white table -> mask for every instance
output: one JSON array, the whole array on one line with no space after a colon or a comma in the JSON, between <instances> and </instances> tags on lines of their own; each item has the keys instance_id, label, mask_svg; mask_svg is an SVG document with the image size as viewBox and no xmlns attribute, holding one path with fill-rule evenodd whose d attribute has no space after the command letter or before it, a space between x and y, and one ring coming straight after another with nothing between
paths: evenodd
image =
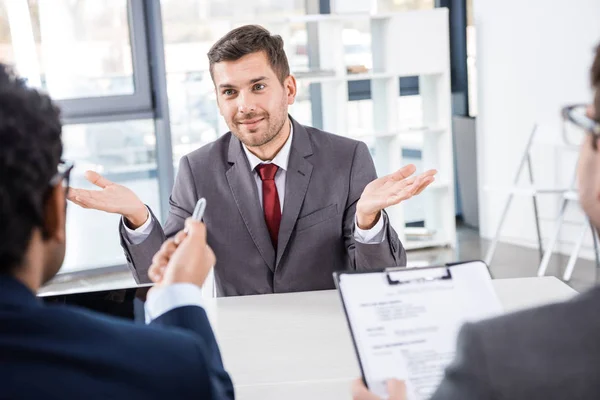
<instances>
[{"instance_id":1,"label":"white table","mask_svg":"<svg viewBox=\"0 0 600 400\"><path fill-rule=\"evenodd\" d=\"M236 387L236 398L242 400L321 400L350 399L350 381L360 375L357 362L337 291L299 293L207 299L206 308L216 333L224 360L225 366L230 373ZM506 312L568 299L577 293L555 277L494 280L494 286Z\"/></svg>"}]
</instances>

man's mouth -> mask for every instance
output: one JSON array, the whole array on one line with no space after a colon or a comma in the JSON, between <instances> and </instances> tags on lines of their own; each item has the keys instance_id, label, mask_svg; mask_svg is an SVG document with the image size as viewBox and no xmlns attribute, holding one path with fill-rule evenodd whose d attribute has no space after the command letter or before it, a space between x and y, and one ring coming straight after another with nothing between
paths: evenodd
<instances>
[{"instance_id":1,"label":"man's mouth","mask_svg":"<svg viewBox=\"0 0 600 400\"><path fill-rule=\"evenodd\" d=\"M260 118L255 118L248 120L243 120L238 123L248 128L249 129L251 129L255 127L263 120L264 120L264 117L258 117Z\"/></svg>"}]
</instances>

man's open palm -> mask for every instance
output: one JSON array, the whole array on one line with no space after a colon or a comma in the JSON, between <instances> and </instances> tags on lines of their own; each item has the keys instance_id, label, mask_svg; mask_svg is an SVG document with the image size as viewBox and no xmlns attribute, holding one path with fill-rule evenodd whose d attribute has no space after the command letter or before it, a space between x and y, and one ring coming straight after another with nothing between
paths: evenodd
<instances>
[{"instance_id":1,"label":"man's open palm","mask_svg":"<svg viewBox=\"0 0 600 400\"><path fill-rule=\"evenodd\" d=\"M140 218L143 213L145 219L146 213L144 204L133 191L126 187L112 182L93 171L86 171L85 178L94 185L98 186L102 190L89 190L73 188L69 189L68 199L81 207L94 209L107 212L120 214L127 218L132 222Z\"/></svg>"},{"instance_id":2,"label":"man's open palm","mask_svg":"<svg viewBox=\"0 0 600 400\"><path fill-rule=\"evenodd\" d=\"M421 193L424 189L432 183L435 179L436 170L429 170L416 177L411 176L415 173L416 168L412 163L393 173L377 179L369 183L365 188L357 205L357 213L364 215L373 215L388 207L399 203Z\"/></svg>"}]
</instances>

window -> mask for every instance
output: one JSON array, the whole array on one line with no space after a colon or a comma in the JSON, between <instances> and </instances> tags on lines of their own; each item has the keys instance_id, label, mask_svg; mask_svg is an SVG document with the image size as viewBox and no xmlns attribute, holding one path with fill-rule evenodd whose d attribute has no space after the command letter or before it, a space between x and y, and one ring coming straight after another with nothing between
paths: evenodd
<instances>
[{"instance_id":1,"label":"window","mask_svg":"<svg viewBox=\"0 0 600 400\"><path fill-rule=\"evenodd\" d=\"M433 9L435 6L435 0L376 0L377 8L378 13L390 12L397 12L413 10Z\"/></svg>"},{"instance_id":2,"label":"window","mask_svg":"<svg viewBox=\"0 0 600 400\"><path fill-rule=\"evenodd\" d=\"M113 182L125 185L136 193L142 201L155 210L159 210L157 171L155 148L154 124L152 120L131 121L65 126L63 130L64 158L75 162L75 167L71 175L71 185L78 188L95 189L98 188L86 181L83 175L87 169L94 170ZM124 264L125 260L119 241L118 226L120 216L82 208L71 203L68 207L67 220L67 253L62 272Z\"/></svg>"},{"instance_id":3,"label":"window","mask_svg":"<svg viewBox=\"0 0 600 400\"><path fill-rule=\"evenodd\" d=\"M468 81L469 115L473 117L477 116L478 111L477 108L477 78L476 55L476 31L474 23L473 10L473 0L467 0L466 7L467 5L467 32L466 36L467 44L467 65Z\"/></svg>"},{"instance_id":4,"label":"window","mask_svg":"<svg viewBox=\"0 0 600 400\"><path fill-rule=\"evenodd\" d=\"M286 50L292 70L306 69L308 65L305 24L277 23L287 17L305 14L304 0L271 0L256 2L237 0L216 1L192 0L162 0L164 45L173 148L173 160L176 165L180 157L214 140L228 130L218 111L207 55L210 48L217 40L233 28L249 23L259 23L275 34L282 34L285 40ZM300 119L310 118L310 109L308 91L300 88L298 103L294 107L305 115Z\"/></svg>"},{"instance_id":5,"label":"window","mask_svg":"<svg viewBox=\"0 0 600 400\"><path fill-rule=\"evenodd\" d=\"M349 20L351 21L345 22L343 39L345 47L345 55L346 65L357 72L365 72L372 68L371 37L370 27L368 23ZM375 12L380 13L387 13L400 12L414 10L421 10L432 9L436 6L434 0L377 0L375 3ZM363 100L371 97L370 89L370 85L368 81L352 81L347 84L350 100ZM399 81L401 96L410 95L418 95L419 91L418 77L402 77Z\"/></svg>"},{"instance_id":6,"label":"window","mask_svg":"<svg viewBox=\"0 0 600 400\"><path fill-rule=\"evenodd\" d=\"M98 2L90 1L5 1L0 8L0 17L5 27L0 38L3 45L1 58L9 63L15 64L20 71L32 84L47 90L56 100L74 98L130 94L134 92L131 50L127 20L127 6L124 0Z\"/></svg>"},{"instance_id":7,"label":"window","mask_svg":"<svg viewBox=\"0 0 600 400\"><path fill-rule=\"evenodd\" d=\"M90 0L26 0L22 1L0 0L0 59L15 66L20 75L27 79L30 85L45 89L61 106L65 119L84 115L122 113L132 111L147 111L151 108L143 25L143 19L130 20L134 8L142 9L140 0L106 0L101 2Z\"/></svg>"},{"instance_id":8,"label":"window","mask_svg":"<svg viewBox=\"0 0 600 400\"><path fill-rule=\"evenodd\" d=\"M156 141L149 81L143 2L137 0L0 0L0 60L13 65L29 84L47 91L60 106L65 124L63 128L64 158L76 162L71 181L74 187L93 188L84 178L84 172L89 169L97 171L112 181L126 185L137 193L143 201L159 211L159 195L157 174ZM119 243L118 226L119 216L88 210L70 203L67 213L67 252L63 272L125 264L125 260Z\"/></svg>"}]
</instances>

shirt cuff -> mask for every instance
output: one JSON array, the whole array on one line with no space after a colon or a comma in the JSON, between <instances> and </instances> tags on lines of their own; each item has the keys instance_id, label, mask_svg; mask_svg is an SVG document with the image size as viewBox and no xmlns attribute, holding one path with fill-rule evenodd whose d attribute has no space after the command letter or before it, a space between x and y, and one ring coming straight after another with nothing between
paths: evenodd
<instances>
[{"instance_id":1,"label":"shirt cuff","mask_svg":"<svg viewBox=\"0 0 600 400\"><path fill-rule=\"evenodd\" d=\"M385 223L385 213L382 211L378 221L371 229L366 230L359 228L358 224L355 216L355 224L354 239L359 242L365 244L377 244L382 243L385 239L385 229L384 231Z\"/></svg>"},{"instance_id":2,"label":"shirt cuff","mask_svg":"<svg viewBox=\"0 0 600 400\"><path fill-rule=\"evenodd\" d=\"M124 217L122 217L122 223L125 228L126 233L129 240L135 245L142 243L150 234L154 225L154 221L151 215L150 210L146 207L148 212L146 221L143 225L134 230L128 227Z\"/></svg>"},{"instance_id":3,"label":"shirt cuff","mask_svg":"<svg viewBox=\"0 0 600 400\"><path fill-rule=\"evenodd\" d=\"M159 288L153 288L148 294L145 304L145 321L147 325L153 320L170 311L177 308L187 306L194 306L203 307L201 288L196 285L189 283L177 283L171 285Z\"/></svg>"}]
</instances>

